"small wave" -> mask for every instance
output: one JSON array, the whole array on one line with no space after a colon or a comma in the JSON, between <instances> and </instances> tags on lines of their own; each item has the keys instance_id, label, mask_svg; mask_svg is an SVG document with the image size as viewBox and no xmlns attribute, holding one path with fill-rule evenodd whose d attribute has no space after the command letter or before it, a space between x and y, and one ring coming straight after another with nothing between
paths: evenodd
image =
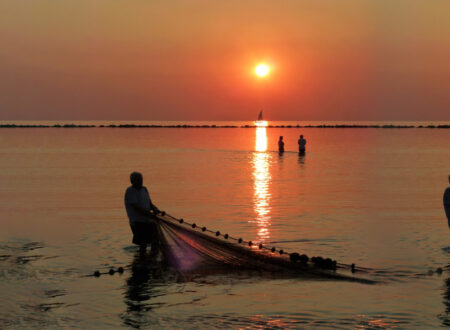
<instances>
[{"instance_id":1,"label":"small wave","mask_svg":"<svg viewBox=\"0 0 450 330\"><path fill-rule=\"evenodd\" d=\"M18 251L27 252L45 247L43 243L41 242L28 242L26 243L18 241L16 242L9 242L5 244L0 244L0 251L3 250L7 250Z\"/></svg>"},{"instance_id":2,"label":"small wave","mask_svg":"<svg viewBox=\"0 0 450 330\"><path fill-rule=\"evenodd\" d=\"M45 295L50 298L53 298L66 295L67 294L66 290L61 290L55 289L53 290L45 290Z\"/></svg>"},{"instance_id":3,"label":"small wave","mask_svg":"<svg viewBox=\"0 0 450 330\"><path fill-rule=\"evenodd\" d=\"M132 245L124 247L123 246L123 250L127 252L135 252L139 250L139 247L136 245Z\"/></svg>"},{"instance_id":4,"label":"small wave","mask_svg":"<svg viewBox=\"0 0 450 330\"><path fill-rule=\"evenodd\" d=\"M291 240L273 241L267 243L270 244L280 244L289 243L308 242L338 242L343 240L329 239L298 239L296 240Z\"/></svg>"}]
</instances>

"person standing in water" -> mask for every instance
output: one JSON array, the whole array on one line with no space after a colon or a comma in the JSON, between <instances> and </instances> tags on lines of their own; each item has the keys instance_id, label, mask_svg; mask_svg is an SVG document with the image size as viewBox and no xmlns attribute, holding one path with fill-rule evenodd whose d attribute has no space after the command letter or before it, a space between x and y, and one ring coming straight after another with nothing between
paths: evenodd
<instances>
[{"instance_id":1,"label":"person standing in water","mask_svg":"<svg viewBox=\"0 0 450 330\"><path fill-rule=\"evenodd\" d=\"M444 208L448 221L449 229L450 227L450 186L446 188L446 189L443 196L443 202ZM450 182L450 174L449 176L449 184Z\"/></svg>"},{"instance_id":2,"label":"person standing in water","mask_svg":"<svg viewBox=\"0 0 450 330\"><path fill-rule=\"evenodd\" d=\"M304 156L305 152L306 139L303 138L303 135L300 135L300 137L298 141L299 149L299 154Z\"/></svg>"},{"instance_id":3,"label":"person standing in water","mask_svg":"<svg viewBox=\"0 0 450 330\"><path fill-rule=\"evenodd\" d=\"M127 188L124 199L126 211L129 219L129 222L133 235L132 243L139 245L141 254L145 253L147 244L151 244L151 254L156 255L159 251L159 237L155 214L161 213L151 200L147 188L143 184L143 177L141 173L137 172L130 173L131 186Z\"/></svg>"},{"instance_id":4,"label":"person standing in water","mask_svg":"<svg viewBox=\"0 0 450 330\"><path fill-rule=\"evenodd\" d=\"M279 138L278 145L279 153L283 153L284 151L284 145L283 136L280 136Z\"/></svg>"}]
</instances>

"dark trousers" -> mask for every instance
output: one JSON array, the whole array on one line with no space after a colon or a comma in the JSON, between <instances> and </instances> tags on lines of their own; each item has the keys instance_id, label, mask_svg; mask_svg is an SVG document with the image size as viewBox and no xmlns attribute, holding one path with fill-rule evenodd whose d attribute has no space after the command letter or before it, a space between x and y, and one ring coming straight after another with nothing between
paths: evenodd
<instances>
[{"instance_id":1,"label":"dark trousers","mask_svg":"<svg viewBox=\"0 0 450 330\"><path fill-rule=\"evenodd\" d=\"M159 237L159 231L156 223L152 222L144 223L137 222L131 225L131 229L133 233L133 238L132 242L137 245L144 247L147 245L151 245L152 253L159 251L160 240Z\"/></svg>"}]
</instances>

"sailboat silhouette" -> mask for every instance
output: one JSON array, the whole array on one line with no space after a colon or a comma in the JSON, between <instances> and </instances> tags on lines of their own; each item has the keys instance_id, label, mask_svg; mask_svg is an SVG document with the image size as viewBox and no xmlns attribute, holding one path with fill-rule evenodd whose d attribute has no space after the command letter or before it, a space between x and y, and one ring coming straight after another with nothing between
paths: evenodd
<instances>
[{"instance_id":1,"label":"sailboat silhouette","mask_svg":"<svg viewBox=\"0 0 450 330\"><path fill-rule=\"evenodd\" d=\"M258 121L262 121L263 119L263 111L261 110L258 116Z\"/></svg>"},{"instance_id":2,"label":"sailboat silhouette","mask_svg":"<svg viewBox=\"0 0 450 330\"><path fill-rule=\"evenodd\" d=\"M260 126L259 127L263 126L267 126L267 122L265 120L264 122L263 115L263 110L261 110L258 116L258 117L257 121L254 122L256 126Z\"/></svg>"}]
</instances>

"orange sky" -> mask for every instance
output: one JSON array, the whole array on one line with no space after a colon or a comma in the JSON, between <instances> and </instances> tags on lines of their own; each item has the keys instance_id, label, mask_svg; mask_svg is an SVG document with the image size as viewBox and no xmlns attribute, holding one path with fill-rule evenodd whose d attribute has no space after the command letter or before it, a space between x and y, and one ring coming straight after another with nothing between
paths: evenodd
<instances>
[{"instance_id":1,"label":"orange sky","mask_svg":"<svg viewBox=\"0 0 450 330\"><path fill-rule=\"evenodd\" d=\"M262 107L268 120L450 120L450 2L446 0L395 0L238 1L63 0L47 0L31 1L1 0L0 5L0 120L253 120ZM271 64L271 74L266 80L257 79L252 70L260 60Z\"/></svg>"}]
</instances>

